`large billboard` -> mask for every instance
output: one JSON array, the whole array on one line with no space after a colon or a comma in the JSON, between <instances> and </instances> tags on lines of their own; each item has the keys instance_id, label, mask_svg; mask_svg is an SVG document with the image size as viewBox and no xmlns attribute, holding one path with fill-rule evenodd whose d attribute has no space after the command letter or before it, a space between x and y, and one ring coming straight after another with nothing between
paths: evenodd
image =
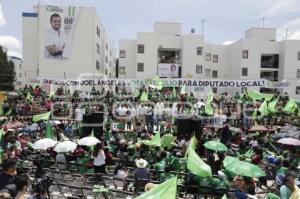
<instances>
[{"instance_id":1,"label":"large billboard","mask_svg":"<svg viewBox=\"0 0 300 199\"><path fill-rule=\"evenodd\" d=\"M42 11L45 13L46 21L44 36L45 43L44 44L44 54L46 59L55 59L59 60L64 59L68 59L70 56L72 45L73 36L76 28L76 22L77 24L80 8L73 7L69 6L59 7L61 6L56 6L46 5L39 8L44 10Z\"/></svg>"},{"instance_id":2,"label":"large billboard","mask_svg":"<svg viewBox=\"0 0 300 199\"><path fill-rule=\"evenodd\" d=\"M177 64L168 64L162 63L164 64L158 64L158 73L159 77L175 78L179 77L179 67L181 67Z\"/></svg>"}]
</instances>

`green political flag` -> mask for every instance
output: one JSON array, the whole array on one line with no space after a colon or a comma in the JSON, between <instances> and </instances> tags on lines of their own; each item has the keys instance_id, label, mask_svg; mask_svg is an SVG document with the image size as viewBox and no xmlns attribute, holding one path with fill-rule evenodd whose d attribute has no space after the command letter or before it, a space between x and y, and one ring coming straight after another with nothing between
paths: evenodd
<instances>
[{"instance_id":1,"label":"green political flag","mask_svg":"<svg viewBox=\"0 0 300 199\"><path fill-rule=\"evenodd\" d=\"M33 122L36 122L42 120L48 120L51 114L51 111L47 112L42 114L34 115L32 119Z\"/></svg>"},{"instance_id":2,"label":"green political flag","mask_svg":"<svg viewBox=\"0 0 300 199\"><path fill-rule=\"evenodd\" d=\"M55 95L55 91L50 91L49 96L49 98L51 98Z\"/></svg>"},{"instance_id":3,"label":"green political flag","mask_svg":"<svg viewBox=\"0 0 300 199\"><path fill-rule=\"evenodd\" d=\"M173 87L172 94L172 99L175 100L177 99L177 96L176 89L177 88Z\"/></svg>"},{"instance_id":4,"label":"green political flag","mask_svg":"<svg viewBox=\"0 0 300 199\"><path fill-rule=\"evenodd\" d=\"M155 137L154 135L150 141L148 140L142 140L141 142L145 144L145 145L160 146L161 146L161 139L160 132L156 132Z\"/></svg>"},{"instance_id":5,"label":"green political flag","mask_svg":"<svg viewBox=\"0 0 300 199\"><path fill-rule=\"evenodd\" d=\"M247 90L247 93L248 97L254 100L262 99L262 97L261 93L252 89L248 89L250 90Z\"/></svg>"},{"instance_id":6,"label":"green political flag","mask_svg":"<svg viewBox=\"0 0 300 199\"><path fill-rule=\"evenodd\" d=\"M152 79L152 83L154 83L153 86L155 88L158 90L161 90L163 87L163 82L161 80L159 76L154 76Z\"/></svg>"},{"instance_id":7,"label":"green political flag","mask_svg":"<svg viewBox=\"0 0 300 199\"><path fill-rule=\"evenodd\" d=\"M55 135L54 137L54 132L52 127L50 123L49 122L48 120L46 127L46 133L45 138L46 138L54 139Z\"/></svg>"},{"instance_id":8,"label":"green political flag","mask_svg":"<svg viewBox=\"0 0 300 199\"><path fill-rule=\"evenodd\" d=\"M180 94L184 94L187 93L186 90L186 86L184 84L181 88Z\"/></svg>"},{"instance_id":9,"label":"green political flag","mask_svg":"<svg viewBox=\"0 0 300 199\"><path fill-rule=\"evenodd\" d=\"M264 100L264 101L261 105L258 110L261 114L263 116L265 116L269 114L267 100Z\"/></svg>"},{"instance_id":10,"label":"green political flag","mask_svg":"<svg viewBox=\"0 0 300 199\"><path fill-rule=\"evenodd\" d=\"M143 102L148 101L148 92L143 91L141 97L140 96L140 101Z\"/></svg>"},{"instance_id":11,"label":"green political flag","mask_svg":"<svg viewBox=\"0 0 300 199\"><path fill-rule=\"evenodd\" d=\"M33 100L33 96L29 93L31 92L27 92L27 97L26 98L28 102L32 102Z\"/></svg>"},{"instance_id":12,"label":"green political flag","mask_svg":"<svg viewBox=\"0 0 300 199\"><path fill-rule=\"evenodd\" d=\"M140 94L139 89L137 87L134 92L134 97L138 97Z\"/></svg>"},{"instance_id":13,"label":"green political flag","mask_svg":"<svg viewBox=\"0 0 300 199\"><path fill-rule=\"evenodd\" d=\"M214 110L211 104L211 103L213 100L213 93L211 92L210 91L205 105L205 113L208 115L212 115L214 114Z\"/></svg>"},{"instance_id":14,"label":"green political flag","mask_svg":"<svg viewBox=\"0 0 300 199\"><path fill-rule=\"evenodd\" d=\"M173 142L174 142L175 139L173 135L171 134L167 134L162 137L162 141L161 145L164 149L164 147L169 148L171 147Z\"/></svg>"},{"instance_id":15,"label":"green political flag","mask_svg":"<svg viewBox=\"0 0 300 199\"><path fill-rule=\"evenodd\" d=\"M197 147L198 141L195 136L195 135L190 139L190 143L187 149L185 154L185 158L186 158L189 152L189 151L191 147L194 151Z\"/></svg>"},{"instance_id":16,"label":"green political flag","mask_svg":"<svg viewBox=\"0 0 300 199\"><path fill-rule=\"evenodd\" d=\"M296 110L294 109L297 109L297 105L295 100L294 99L290 99L285 106L283 110L284 112L288 113L292 113Z\"/></svg>"},{"instance_id":17,"label":"green political flag","mask_svg":"<svg viewBox=\"0 0 300 199\"><path fill-rule=\"evenodd\" d=\"M227 195L225 193L221 199L227 199Z\"/></svg>"},{"instance_id":18,"label":"green political flag","mask_svg":"<svg viewBox=\"0 0 300 199\"><path fill-rule=\"evenodd\" d=\"M8 110L9 111L5 113L5 116L7 116L11 115L12 111L12 108L11 108Z\"/></svg>"},{"instance_id":19,"label":"green political flag","mask_svg":"<svg viewBox=\"0 0 300 199\"><path fill-rule=\"evenodd\" d=\"M4 137L5 132L2 128L0 131L0 140L1 142L3 135Z\"/></svg>"},{"instance_id":20,"label":"green political flag","mask_svg":"<svg viewBox=\"0 0 300 199\"><path fill-rule=\"evenodd\" d=\"M211 167L204 162L198 155L195 151L194 149L190 148L189 150L187 162L187 168L192 172L197 175L201 177L212 177L212 172Z\"/></svg>"},{"instance_id":21,"label":"green political flag","mask_svg":"<svg viewBox=\"0 0 300 199\"><path fill-rule=\"evenodd\" d=\"M273 113L276 113L277 111L277 109L275 108L278 101L278 97L277 99L273 101L268 104L268 110Z\"/></svg>"},{"instance_id":22,"label":"green political flag","mask_svg":"<svg viewBox=\"0 0 300 199\"><path fill-rule=\"evenodd\" d=\"M149 191L148 191L134 199L176 199L177 189L177 176L176 176L160 184L155 186L154 188Z\"/></svg>"},{"instance_id":23,"label":"green political flag","mask_svg":"<svg viewBox=\"0 0 300 199\"><path fill-rule=\"evenodd\" d=\"M0 104L0 116L4 114L3 106L4 105Z\"/></svg>"}]
</instances>

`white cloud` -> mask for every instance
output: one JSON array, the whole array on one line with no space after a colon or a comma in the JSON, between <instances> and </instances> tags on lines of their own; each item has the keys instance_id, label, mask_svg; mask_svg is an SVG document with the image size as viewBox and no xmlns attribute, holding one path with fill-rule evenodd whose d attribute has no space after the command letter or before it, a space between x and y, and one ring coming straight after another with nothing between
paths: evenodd
<instances>
[{"instance_id":1,"label":"white cloud","mask_svg":"<svg viewBox=\"0 0 300 199\"><path fill-rule=\"evenodd\" d=\"M5 47L9 49L10 50L21 50L22 46L21 42L16 38L12 36L1 36L0 34L0 45Z\"/></svg>"},{"instance_id":2,"label":"white cloud","mask_svg":"<svg viewBox=\"0 0 300 199\"><path fill-rule=\"evenodd\" d=\"M266 10L263 13L264 16L269 17L273 17L283 15L285 14L298 13L300 8L300 1L298 0L271 0L270 2L269 0L269 5L268 5Z\"/></svg>"},{"instance_id":3,"label":"white cloud","mask_svg":"<svg viewBox=\"0 0 300 199\"><path fill-rule=\"evenodd\" d=\"M2 10L2 6L0 3L0 26L7 24L6 23L6 19L5 21L4 15Z\"/></svg>"},{"instance_id":4,"label":"white cloud","mask_svg":"<svg viewBox=\"0 0 300 199\"><path fill-rule=\"evenodd\" d=\"M232 41L228 40L229 41L225 41L221 44L226 45L230 45L236 41Z\"/></svg>"},{"instance_id":5,"label":"white cloud","mask_svg":"<svg viewBox=\"0 0 300 199\"><path fill-rule=\"evenodd\" d=\"M300 40L300 18L295 18L297 19L291 20L289 21L282 26L283 27L278 28L277 35L277 39L280 40L290 39L295 40Z\"/></svg>"}]
</instances>

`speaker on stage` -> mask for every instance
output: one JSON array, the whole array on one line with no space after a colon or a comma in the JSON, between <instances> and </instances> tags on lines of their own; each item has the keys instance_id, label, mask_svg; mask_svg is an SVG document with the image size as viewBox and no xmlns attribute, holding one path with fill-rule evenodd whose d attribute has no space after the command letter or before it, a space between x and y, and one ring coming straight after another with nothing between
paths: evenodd
<instances>
[{"instance_id":1,"label":"speaker on stage","mask_svg":"<svg viewBox=\"0 0 300 199\"><path fill-rule=\"evenodd\" d=\"M193 128L192 119L188 117L186 117L180 116L176 118L177 129L177 133L180 134L187 134L191 135L192 134L194 129Z\"/></svg>"},{"instance_id":2,"label":"speaker on stage","mask_svg":"<svg viewBox=\"0 0 300 199\"><path fill-rule=\"evenodd\" d=\"M99 139L102 137L103 133L103 129L104 113L102 112L95 112L97 113L87 114L83 115L83 122L82 120L83 132L81 136L80 135L81 139L83 137L90 136L93 129L94 133L95 137L96 137Z\"/></svg>"}]
</instances>

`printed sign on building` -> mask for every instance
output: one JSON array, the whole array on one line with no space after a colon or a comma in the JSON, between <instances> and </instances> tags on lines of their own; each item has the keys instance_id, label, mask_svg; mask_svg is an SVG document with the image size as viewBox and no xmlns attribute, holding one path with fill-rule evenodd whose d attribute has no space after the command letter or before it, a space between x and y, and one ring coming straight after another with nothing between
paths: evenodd
<instances>
[{"instance_id":1,"label":"printed sign on building","mask_svg":"<svg viewBox=\"0 0 300 199\"><path fill-rule=\"evenodd\" d=\"M159 64L158 67L158 73L159 77L175 78L179 77L179 65L177 64Z\"/></svg>"},{"instance_id":2,"label":"printed sign on building","mask_svg":"<svg viewBox=\"0 0 300 199\"><path fill-rule=\"evenodd\" d=\"M61 7L57 6L45 5L47 6L41 6L40 9L44 9L42 11L46 12L46 20L41 23L46 23L45 28L45 33L44 37L45 39L45 43L44 50L46 59L58 59L56 60L64 59L68 59L70 56L72 45L73 36L76 28L76 23L77 23L80 10L79 8L68 6Z\"/></svg>"}]
</instances>

